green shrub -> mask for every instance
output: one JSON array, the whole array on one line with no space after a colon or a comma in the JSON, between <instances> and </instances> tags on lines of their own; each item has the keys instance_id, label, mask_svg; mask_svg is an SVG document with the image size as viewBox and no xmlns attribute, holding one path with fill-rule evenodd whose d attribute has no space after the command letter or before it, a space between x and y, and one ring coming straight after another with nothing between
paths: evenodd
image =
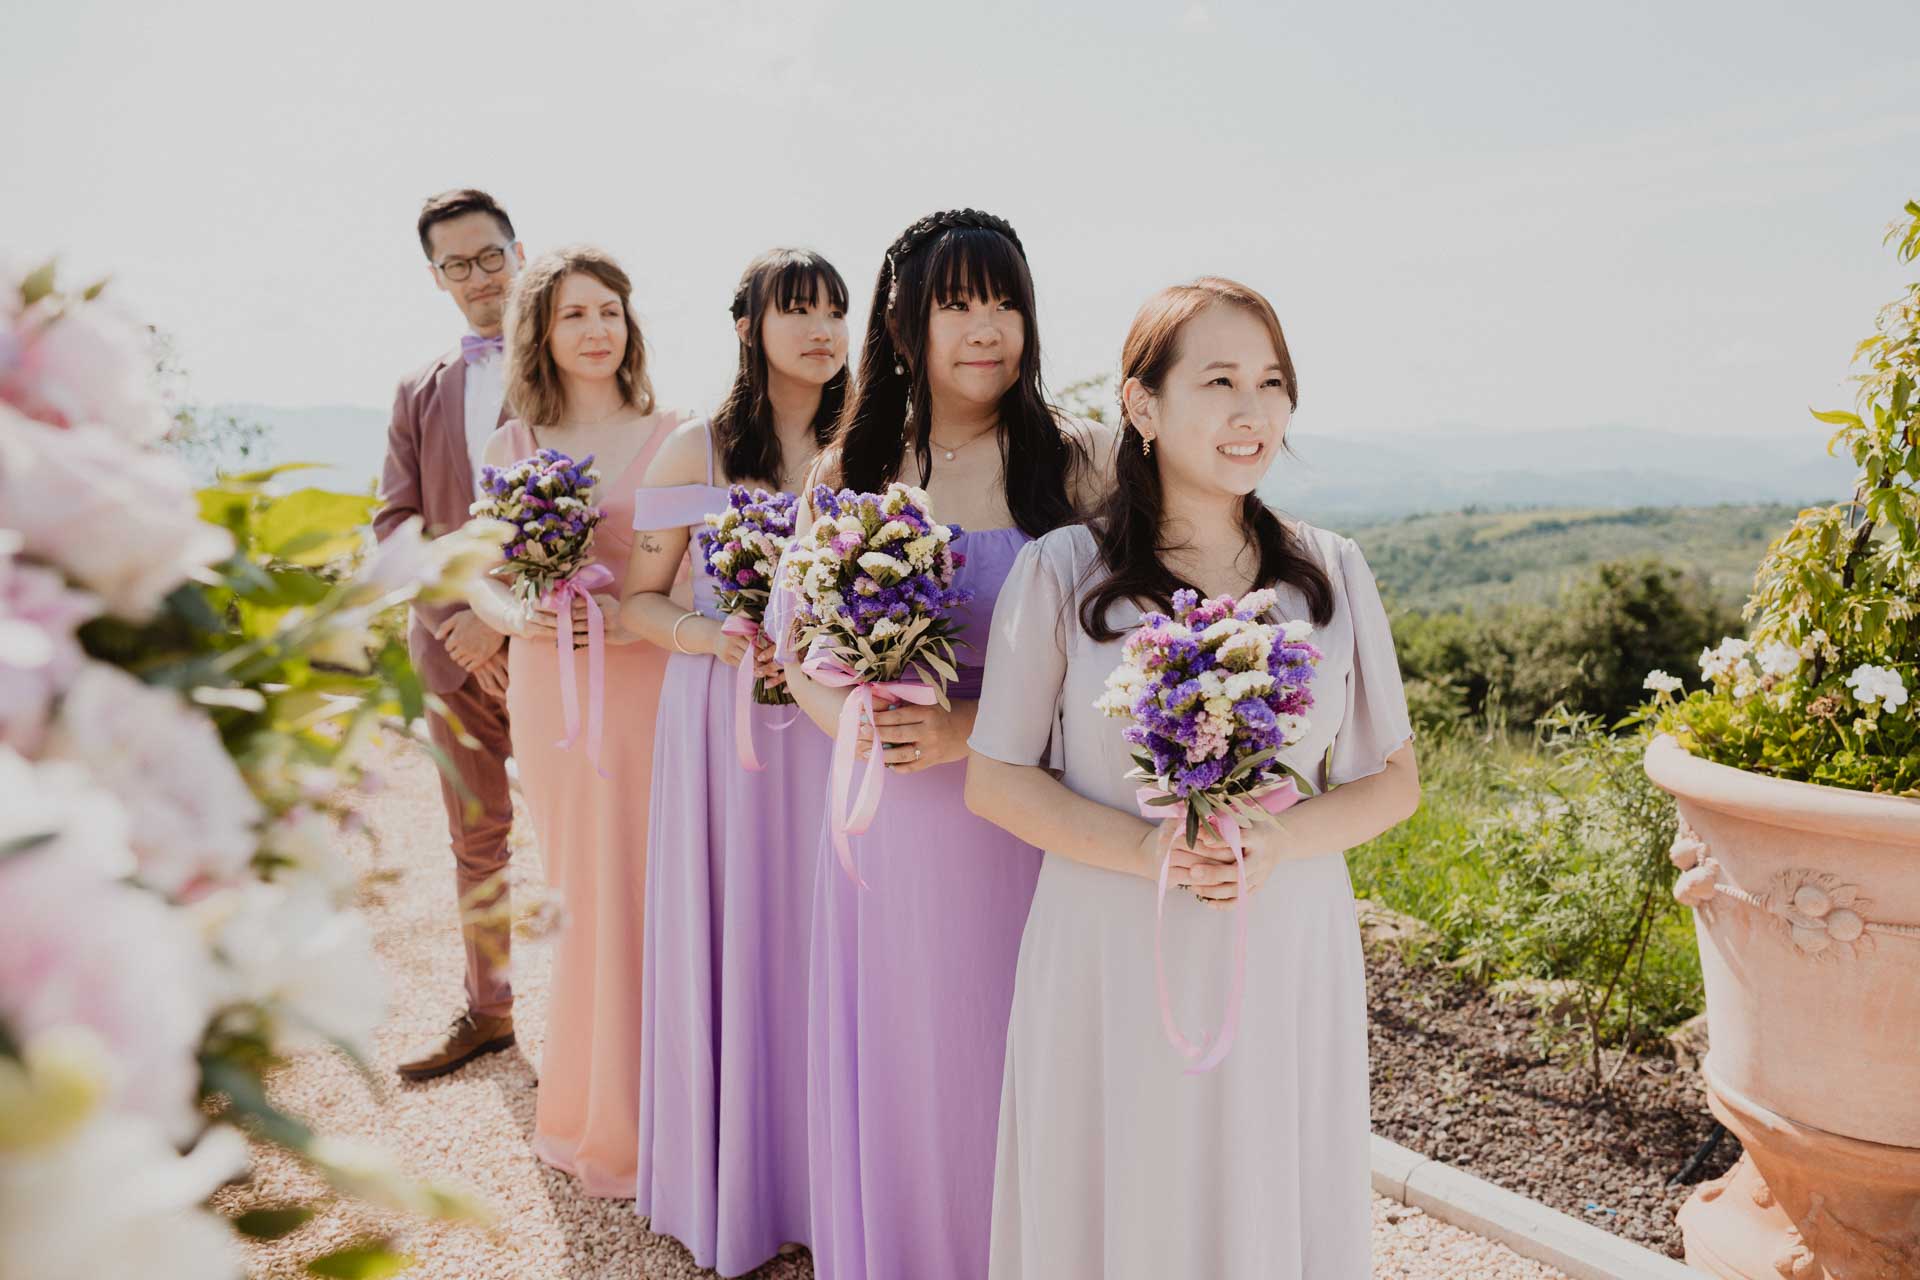
<instances>
[{"instance_id":1,"label":"green shrub","mask_svg":"<svg viewBox=\"0 0 1920 1280\"><path fill-rule=\"evenodd\" d=\"M1505 807L1478 821L1464 851L1486 883L1467 887L1433 918L1460 968L1482 981L1553 985L1554 1005L1535 1022L1545 1048L1576 1051L1585 1059L1595 1088L1605 1083L1602 1050L1611 1044L1632 1048L1696 1012L1702 1001L1698 963L1690 931L1670 892L1677 872L1668 855L1677 822L1671 798L1648 782L1641 764L1647 734L1611 734L1603 722L1579 713L1558 711L1542 720L1544 758L1518 769L1506 782Z\"/></svg>"}]
</instances>

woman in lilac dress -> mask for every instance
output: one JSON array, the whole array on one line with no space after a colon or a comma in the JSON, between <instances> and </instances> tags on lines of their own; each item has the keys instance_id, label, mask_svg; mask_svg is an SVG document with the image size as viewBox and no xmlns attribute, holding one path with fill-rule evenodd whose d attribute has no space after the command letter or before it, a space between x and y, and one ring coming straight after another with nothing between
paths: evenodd
<instances>
[{"instance_id":1,"label":"woman in lilac dress","mask_svg":"<svg viewBox=\"0 0 1920 1280\"><path fill-rule=\"evenodd\" d=\"M695 563L692 611L670 598L676 569L707 514L727 507L727 482L793 492L831 434L847 385L846 285L831 264L808 251L774 250L750 263L733 298L740 361L732 392L711 422L690 422L670 437L645 474L635 505L636 542L622 609L629 626L671 651L662 688L652 786L642 1000L636 1208L655 1231L681 1240L700 1266L739 1276L809 1235L805 1072L807 981L816 835L821 821L831 744L791 706L754 705L749 718L762 771L743 768L736 744L736 679L741 662L754 663L776 684L784 678L768 644L723 632L714 579Z\"/></svg>"},{"instance_id":2,"label":"woman in lilac dress","mask_svg":"<svg viewBox=\"0 0 1920 1280\"><path fill-rule=\"evenodd\" d=\"M1122 445L1114 492L1091 523L1057 529L1023 551L998 601L966 795L977 811L1047 851L1021 950L1009 1035L992 1228L991 1280L1362 1280L1370 1274L1367 1038L1362 951L1343 852L1406 819L1420 799L1412 732L1386 614L1362 553L1350 539L1277 516L1255 491L1281 447L1299 391L1283 332L1267 300L1233 281L1209 278L1163 291L1143 307L1124 344ZM1220 1026L1239 884L1231 854L1210 831L1191 848L1172 819L1174 892L1155 918L1162 829L1139 817L1123 723L1095 709L1130 631L1183 586L1209 596L1274 588L1278 618L1307 621L1320 651L1304 735L1281 751L1317 794L1247 832L1245 998L1231 1051L1210 1071L1187 1075L1187 1059L1167 1042L1156 997L1156 927L1162 930L1171 1007L1187 1032Z\"/></svg>"},{"instance_id":3,"label":"woman in lilac dress","mask_svg":"<svg viewBox=\"0 0 1920 1280\"><path fill-rule=\"evenodd\" d=\"M954 548L966 557L957 581L974 599L959 610L959 679L948 691L952 710L904 705L874 715L889 771L877 818L852 844L866 889L845 876L823 823L815 877L808 1057L813 1254L821 1280L978 1280L986 1272L997 1111L1016 954L1039 867L1039 850L968 813L963 801L964 768L995 595L1022 545L1073 518L1111 448L1095 427L1058 417L1043 397L1033 287L1022 247L1008 223L965 209L923 218L893 243L877 282L854 396L821 469L824 483L870 492L903 478L926 489L935 518L963 527ZM789 660L789 682L806 713L831 733L846 692L815 683Z\"/></svg>"}]
</instances>

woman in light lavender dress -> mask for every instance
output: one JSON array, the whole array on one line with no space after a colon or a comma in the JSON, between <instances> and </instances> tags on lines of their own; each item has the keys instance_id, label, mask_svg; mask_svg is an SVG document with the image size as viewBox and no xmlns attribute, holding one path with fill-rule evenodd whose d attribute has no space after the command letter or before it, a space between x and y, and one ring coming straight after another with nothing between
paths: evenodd
<instances>
[{"instance_id":1,"label":"woman in light lavender dress","mask_svg":"<svg viewBox=\"0 0 1920 1280\"><path fill-rule=\"evenodd\" d=\"M1123 351L1123 422L1114 493L1091 524L1058 529L1024 550L998 599L966 793L975 811L1048 850L1020 951L1000 1113L990 1275L996 1280L1163 1280L1357 1280L1370 1274L1368 1076L1362 955L1343 851L1405 820L1418 804L1419 787L1405 702L1386 617L1361 550L1348 538L1278 518L1253 492L1282 443L1298 391L1282 331L1265 299L1241 285L1212 277L1156 295L1136 317ZM1160 828L1138 817L1123 722L1095 710L1127 631L1184 585L1210 596L1274 587L1281 617L1311 620L1324 658L1315 670L1309 733L1281 755L1323 791L1250 832L1247 976L1237 1040L1217 1068L1195 1075L1165 1037L1156 998L1153 942ZM1175 840L1174 892L1166 901L1165 952L1173 1012L1186 1034L1220 1025L1230 968L1235 865L1211 833L1194 850Z\"/></svg>"},{"instance_id":2,"label":"woman in light lavender dress","mask_svg":"<svg viewBox=\"0 0 1920 1280\"><path fill-rule=\"evenodd\" d=\"M924 218L894 243L879 277L853 401L821 469L826 483L872 492L901 477L923 485L937 520L961 524L959 585L975 596L960 612L960 680L948 690L953 710L904 706L875 714L889 771L876 820L852 845L865 890L842 872L828 831L820 831L815 893L808 1056L813 1256L820 1280L976 1280L985 1275L995 1129L1015 956L1039 864L1039 850L967 813L962 798L964 761L994 597L1022 545L1074 517L1075 487L1097 474L1091 456L1110 452L1088 425L1060 420L1042 398L1031 278L1018 239L1004 221L968 209ZM830 733L846 693L814 683L791 661L786 669L798 701Z\"/></svg>"},{"instance_id":3,"label":"woman in light lavender dress","mask_svg":"<svg viewBox=\"0 0 1920 1280\"><path fill-rule=\"evenodd\" d=\"M680 1239L700 1265L730 1276L746 1273L810 1233L805 1075L808 948L817 835L823 810L831 743L791 706L754 706L750 719L761 772L741 766L735 726L738 666L755 662L776 685L784 678L768 644L722 633L714 579L696 564L693 611L682 610L668 595L675 569L708 514L728 506L727 481L792 493L831 433L847 386L847 287L831 263L803 250L773 250L748 265L733 298L740 364L731 393L712 421L686 424L662 447L636 496L634 527L641 531L626 583L624 613L632 627L671 650L661 696L650 813L638 1129L637 1211L658 1232Z\"/></svg>"}]
</instances>

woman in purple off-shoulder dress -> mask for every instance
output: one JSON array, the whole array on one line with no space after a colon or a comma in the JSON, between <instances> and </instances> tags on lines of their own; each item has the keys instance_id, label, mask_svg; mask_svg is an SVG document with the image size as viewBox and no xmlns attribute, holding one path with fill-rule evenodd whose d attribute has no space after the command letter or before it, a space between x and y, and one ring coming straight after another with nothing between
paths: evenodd
<instances>
[{"instance_id":1,"label":"woman in purple off-shoulder dress","mask_svg":"<svg viewBox=\"0 0 1920 1280\"><path fill-rule=\"evenodd\" d=\"M742 767L736 740L736 682L742 662L783 679L767 645L723 633L715 580L695 561L692 611L668 597L674 569L710 514L729 504L725 480L792 492L811 466L845 399L847 340L845 283L829 262L803 250L773 250L748 265L733 299L740 362L733 390L712 421L687 423L663 446L635 496L636 545L622 605L627 624L670 651L661 694L650 805L641 1019L636 1207L654 1231L680 1239L700 1265L730 1276L752 1271L786 1245L808 1241L809 1215L805 1072L807 985L815 848L830 760L830 742L792 706L754 705L749 714L759 772Z\"/></svg>"},{"instance_id":2,"label":"woman in purple off-shoulder dress","mask_svg":"<svg viewBox=\"0 0 1920 1280\"><path fill-rule=\"evenodd\" d=\"M826 824L820 829L815 877L808 1052L813 1254L820 1280L975 1280L986 1272L998 1106L1016 956L1040 864L1040 851L970 814L963 801L964 765L995 596L1022 545L1074 517L1075 503L1093 484L1111 442L1087 424L1061 420L1042 399L1031 277L1018 238L999 218L965 209L921 219L892 245L878 280L853 401L819 477L830 485L874 492L903 477L925 487L935 519L961 525L959 585L974 595L958 612L960 678L948 691L952 708L901 706L875 714L888 772L876 819L851 845L866 889L843 873ZM774 624L795 696L813 720L831 733L846 693L808 680L781 621L792 600L777 593Z\"/></svg>"}]
</instances>

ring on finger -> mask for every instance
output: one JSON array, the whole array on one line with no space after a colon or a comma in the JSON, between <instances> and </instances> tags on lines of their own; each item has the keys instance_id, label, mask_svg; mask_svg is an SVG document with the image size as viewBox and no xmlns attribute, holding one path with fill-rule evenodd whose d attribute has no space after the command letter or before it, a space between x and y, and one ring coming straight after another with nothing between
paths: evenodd
<instances>
[{"instance_id":1,"label":"ring on finger","mask_svg":"<svg viewBox=\"0 0 1920 1280\"><path fill-rule=\"evenodd\" d=\"M922 758L922 749L917 744L914 748L913 760L918 761Z\"/></svg>"}]
</instances>

